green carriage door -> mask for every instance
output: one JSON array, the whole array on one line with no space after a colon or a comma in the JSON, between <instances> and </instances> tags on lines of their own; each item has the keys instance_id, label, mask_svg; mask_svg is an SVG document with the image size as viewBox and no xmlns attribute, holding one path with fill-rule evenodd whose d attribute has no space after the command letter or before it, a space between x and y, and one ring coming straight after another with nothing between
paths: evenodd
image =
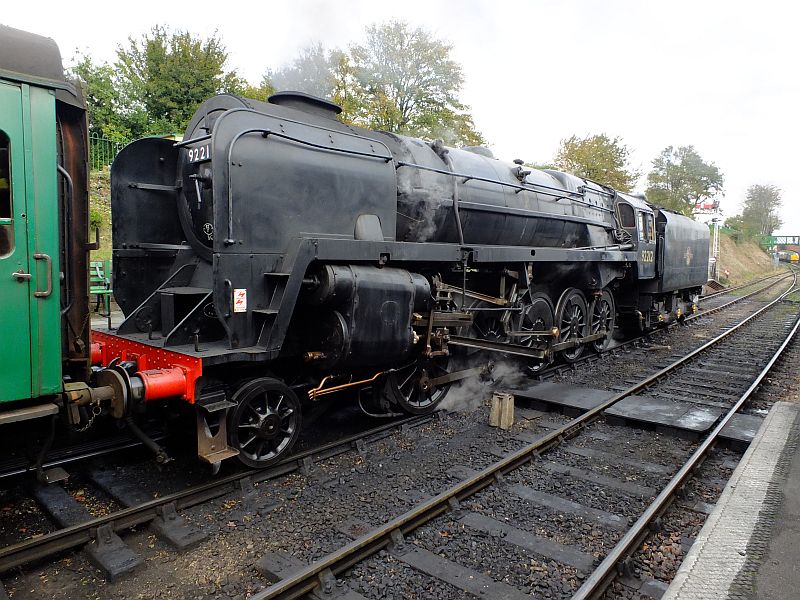
<instances>
[{"instance_id":1,"label":"green carriage door","mask_svg":"<svg viewBox=\"0 0 800 600\"><path fill-rule=\"evenodd\" d=\"M28 251L25 162L22 119L22 92L19 86L0 83L0 402L31 397L32 388L31 373L31 341L30 302L33 282L30 276Z\"/></svg>"}]
</instances>

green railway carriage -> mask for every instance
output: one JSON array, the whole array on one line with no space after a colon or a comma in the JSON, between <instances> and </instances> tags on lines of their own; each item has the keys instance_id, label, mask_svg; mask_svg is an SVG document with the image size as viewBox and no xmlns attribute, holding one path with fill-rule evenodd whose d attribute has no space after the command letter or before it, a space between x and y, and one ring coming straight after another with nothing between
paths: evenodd
<instances>
[{"instance_id":1,"label":"green railway carriage","mask_svg":"<svg viewBox=\"0 0 800 600\"><path fill-rule=\"evenodd\" d=\"M85 222L88 209L86 112L78 90L64 78L60 54L53 40L0 25L0 409L0 424L38 418L56 418L66 381L75 384L86 381L89 373L89 335L87 285L87 226L71 227Z\"/></svg>"}]
</instances>

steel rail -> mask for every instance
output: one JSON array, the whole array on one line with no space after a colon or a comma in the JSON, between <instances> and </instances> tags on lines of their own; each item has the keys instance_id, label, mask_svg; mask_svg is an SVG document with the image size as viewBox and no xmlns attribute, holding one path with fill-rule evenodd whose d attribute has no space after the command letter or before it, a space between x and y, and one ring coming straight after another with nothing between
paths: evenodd
<instances>
[{"instance_id":1,"label":"steel rail","mask_svg":"<svg viewBox=\"0 0 800 600\"><path fill-rule=\"evenodd\" d=\"M45 534L37 538L31 538L10 546L0 548L0 573L4 573L11 569L65 550L83 545L93 540L99 527L109 524L116 533L148 522L159 516L160 507L174 503L177 509L184 509L235 491L238 483L247 479L255 483L273 479L300 469L312 457L316 462L351 450L359 440L379 439L404 426L415 427L431 421L437 416L433 414L423 416L412 416L379 426L357 434L295 454L274 465L257 470L243 471L163 496L153 500Z\"/></svg>"},{"instance_id":2,"label":"steel rail","mask_svg":"<svg viewBox=\"0 0 800 600\"><path fill-rule=\"evenodd\" d=\"M782 295L713 339L645 379L574 419L560 428L493 464L471 477L453 486L328 555L261 591L251 596L249 600L286 600L300 597L311 592L318 586L322 576L329 572L337 575L354 565L368 558L390 544L392 540L410 532L454 507L462 500L489 486L506 474L520 467L539 455L546 449L572 437L620 400L643 390L729 337L763 313L777 304L792 291L794 285ZM798 279L795 273L794 282Z\"/></svg>"},{"instance_id":3,"label":"steel rail","mask_svg":"<svg viewBox=\"0 0 800 600\"><path fill-rule=\"evenodd\" d=\"M719 306L704 310L689 316L684 319L684 322L690 321L719 311L757 295L771 288L786 279L793 276L793 273L789 272L772 282L748 294L741 296ZM707 298L701 298L702 301Z\"/></svg>"},{"instance_id":4,"label":"steel rail","mask_svg":"<svg viewBox=\"0 0 800 600\"><path fill-rule=\"evenodd\" d=\"M91 458L94 458L136 448L142 447L144 443L132 437L126 437L117 441L113 440L103 444L103 440L89 444L84 444L61 449L56 453L49 455L42 465L43 469L66 465ZM36 471L36 466L25 460L14 460L0 466L0 480L6 479ZM160 432L156 434L148 434L154 441L159 442L165 439L166 435Z\"/></svg>"},{"instance_id":5,"label":"steel rail","mask_svg":"<svg viewBox=\"0 0 800 600\"><path fill-rule=\"evenodd\" d=\"M755 391L791 342L800 327L800 319L796 319L794 326L781 345L760 373L738 400L660 493L601 563L584 582L574 596L572 600L584 600L600 596L615 577L619 565L638 548L643 539L650 533L649 526L653 521L664 513L691 474L701 464L715 444L722 430ZM781 299L793 291L788 290Z\"/></svg>"},{"instance_id":6,"label":"steel rail","mask_svg":"<svg viewBox=\"0 0 800 600\"><path fill-rule=\"evenodd\" d=\"M704 300L708 299L747 287L754 285L763 281L783 275L784 274L779 272L749 281L739 285L725 288L722 290L709 294L700 296L700 300Z\"/></svg>"}]
</instances>

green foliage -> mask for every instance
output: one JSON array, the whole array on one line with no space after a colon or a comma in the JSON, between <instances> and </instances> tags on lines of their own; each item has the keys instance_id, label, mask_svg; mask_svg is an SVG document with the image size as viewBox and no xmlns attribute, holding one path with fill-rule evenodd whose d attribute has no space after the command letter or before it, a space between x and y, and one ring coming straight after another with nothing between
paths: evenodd
<instances>
[{"instance_id":1,"label":"green foliage","mask_svg":"<svg viewBox=\"0 0 800 600\"><path fill-rule=\"evenodd\" d=\"M91 133L115 141L126 141L143 136L179 133L183 131L200 103L215 94L225 92L264 101L278 89L293 89L332 99L344 109L339 118L345 123L432 139L440 138L450 145L481 145L485 143L466 107L457 99L464 80L461 68L450 56L452 47L419 28L413 29L403 22L392 22L368 27L365 45L351 47L348 51L328 50L317 44L305 48L292 63L266 74L258 85L253 85L225 67L228 56L220 38L216 33L205 39L184 31L171 32L165 26L157 26L139 39L131 38L117 49L117 59L113 65L94 63L90 57L80 56L72 72L82 83L88 106Z\"/></svg>"},{"instance_id":2,"label":"green foliage","mask_svg":"<svg viewBox=\"0 0 800 600\"><path fill-rule=\"evenodd\" d=\"M103 223L103 215L101 211L94 207L90 207L89 223L90 231L94 231L96 229L100 229Z\"/></svg>"},{"instance_id":3,"label":"green foliage","mask_svg":"<svg viewBox=\"0 0 800 600\"><path fill-rule=\"evenodd\" d=\"M622 192L630 192L641 174L638 170L631 167L629 163L630 151L618 136L612 139L605 134L595 134L582 139L574 135L562 141L554 161L556 168L612 187Z\"/></svg>"},{"instance_id":4,"label":"green foliage","mask_svg":"<svg viewBox=\"0 0 800 600\"><path fill-rule=\"evenodd\" d=\"M466 106L459 102L458 94L463 84L463 74L461 66L449 56L453 47L435 38L423 28L410 28L406 22L391 21L387 23L368 27L364 45L353 45L350 50L353 75L359 86L353 91L362 98L357 121L370 128L433 139L440 138L448 144L480 145L486 142L476 129Z\"/></svg>"},{"instance_id":5,"label":"green foliage","mask_svg":"<svg viewBox=\"0 0 800 600\"><path fill-rule=\"evenodd\" d=\"M692 146L685 146L677 148L670 146L663 150L657 158L653 160L653 169L648 175L647 197L652 204L691 216L693 207L697 204L714 198L722 192L724 180L722 173L713 163L704 161Z\"/></svg>"},{"instance_id":6,"label":"green foliage","mask_svg":"<svg viewBox=\"0 0 800 600\"><path fill-rule=\"evenodd\" d=\"M72 70L72 74L80 80L86 97L91 133L117 141L125 141L147 135L182 133L199 104L209 97L221 92L242 93L257 97L264 96L268 90L263 81L260 87L252 87L233 71L226 71L227 52L216 33L204 40L185 31L170 32L166 27L156 26L140 39L129 38L126 46L117 48L117 60L114 65L94 63L91 58L82 55Z\"/></svg>"},{"instance_id":7,"label":"green foliage","mask_svg":"<svg viewBox=\"0 0 800 600\"><path fill-rule=\"evenodd\" d=\"M126 102L122 97L116 84L116 71L107 64L95 64L89 56L79 56L76 64L71 70L71 74L80 81L84 97L88 108L90 133L99 137L103 137L116 141L124 141L131 138L131 124L126 116Z\"/></svg>"},{"instance_id":8,"label":"green foliage","mask_svg":"<svg viewBox=\"0 0 800 600\"><path fill-rule=\"evenodd\" d=\"M773 185L760 185L756 184L749 187L746 194L742 213L726 220L725 225L740 232L747 238L753 238L770 235L783 224L778 213L782 203L781 190Z\"/></svg>"},{"instance_id":9,"label":"green foliage","mask_svg":"<svg viewBox=\"0 0 800 600\"><path fill-rule=\"evenodd\" d=\"M225 91L232 94L265 102L276 90L265 76L257 87L242 80L239 84Z\"/></svg>"},{"instance_id":10,"label":"green foliage","mask_svg":"<svg viewBox=\"0 0 800 600\"><path fill-rule=\"evenodd\" d=\"M126 98L133 99L132 108L144 108L148 118L148 133L171 133L183 131L199 104L209 97L220 92L241 87L243 82L232 72L226 72L224 68L227 58L227 53L219 37L215 34L204 40L184 31L170 32L164 27L156 26L139 40L129 38L127 47L118 47L116 66L119 72L121 88Z\"/></svg>"}]
</instances>

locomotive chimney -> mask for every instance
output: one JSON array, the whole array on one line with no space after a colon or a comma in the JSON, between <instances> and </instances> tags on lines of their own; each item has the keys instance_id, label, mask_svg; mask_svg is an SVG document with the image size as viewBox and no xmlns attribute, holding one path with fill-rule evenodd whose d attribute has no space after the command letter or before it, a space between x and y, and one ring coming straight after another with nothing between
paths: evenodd
<instances>
[{"instance_id":1,"label":"locomotive chimney","mask_svg":"<svg viewBox=\"0 0 800 600\"><path fill-rule=\"evenodd\" d=\"M272 95L267 99L270 103L301 111L326 118L335 119L338 114L342 112L342 108L338 105L323 98L297 91L281 91Z\"/></svg>"}]
</instances>

